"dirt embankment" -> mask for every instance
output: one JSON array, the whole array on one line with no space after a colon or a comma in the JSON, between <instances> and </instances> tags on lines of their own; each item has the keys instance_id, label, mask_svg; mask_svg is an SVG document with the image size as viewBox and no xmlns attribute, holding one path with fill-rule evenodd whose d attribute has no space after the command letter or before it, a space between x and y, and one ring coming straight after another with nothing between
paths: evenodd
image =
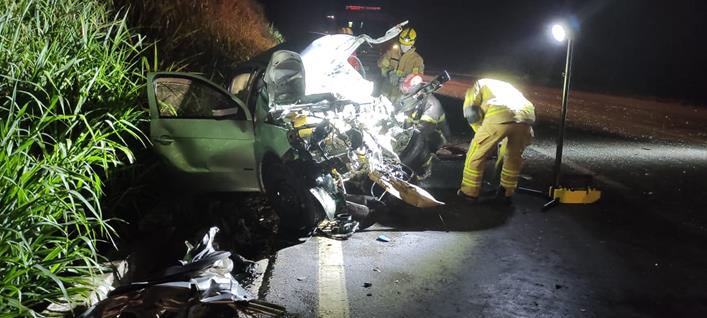
<instances>
[{"instance_id":1,"label":"dirt embankment","mask_svg":"<svg viewBox=\"0 0 707 318\"><path fill-rule=\"evenodd\" d=\"M571 91L568 104L567 125L571 127L620 135L634 138L667 140L692 143L707 144L707 107L702 107L695 105L688 105L676 102L634 97L617 96L577 91ZM558 89L531 85L519 87L535 106L538 120L556 122L560 119L562 90ZM443 95L462 99L466 90L473 82L473 80L455 79L450 81L438 92Z\"/></svg>"}]
</instances>

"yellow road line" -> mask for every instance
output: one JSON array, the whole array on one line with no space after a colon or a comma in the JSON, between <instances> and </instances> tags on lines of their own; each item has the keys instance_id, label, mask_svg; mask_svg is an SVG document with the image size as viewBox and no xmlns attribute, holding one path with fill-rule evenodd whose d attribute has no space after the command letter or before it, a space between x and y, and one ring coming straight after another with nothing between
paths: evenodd
<instances>
[{"instance_id":1,"label":"yellow road line","mask_svg":"<svg viewBox=\"0 0 707 318\"><path fill-rule=\"evenodd\" d=\"M324 317L349 318L349 307L346 289L346 282L344 268L343 253L341 241L321 237L317 237L319 266L318 273L318 284L319 288L318 293L319 300L318 305L318 317Z\"/></svg>"}]
</instances>

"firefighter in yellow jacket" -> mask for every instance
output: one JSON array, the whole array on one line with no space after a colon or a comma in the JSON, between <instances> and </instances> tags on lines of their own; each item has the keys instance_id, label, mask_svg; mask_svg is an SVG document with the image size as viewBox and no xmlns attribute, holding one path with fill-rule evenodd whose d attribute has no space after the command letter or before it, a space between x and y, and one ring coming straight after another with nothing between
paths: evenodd
<instances>
[{"instance_id":1,"label":"firefighter in yellow jacket","mask_svg":"<svg viewBox=\"0 0 707 318\"><path fill-rule=\"evenodd\" d=\"M491 79L480 79L471 87L467 90L463 106L463 114L475 132L466 157L461 186L457 194L472 201L477 200L481 191L484 164L488 156L501 141L507 138L505 147L507 151L498 155L503 157L503 162L500 181L501 193L505 198L506 202L510 203L510 198L517 187L518 178L522 164L522 153L532 140L533 134L531 125L535 122L535 113L533 104L525 98L522 93L510 84L502 81Z\"/></svg>"},{"instance_id":2,"label":"firefighter in yellow jacket","mask_svg":"<svg viewBox=\"0 0 707 318\"><path fill-rule=\"evenodd\" d=\"M412 28L406 28L399 34L399 44L390 48L378 61L378 65L381 70L382 80L382 93L387 96L392 102L400 96L399 85L407 75L413 73L424 74L424 65L422 57L416 51L414 46L416 39L416 31Z\"/></svg>"}]
</instances>

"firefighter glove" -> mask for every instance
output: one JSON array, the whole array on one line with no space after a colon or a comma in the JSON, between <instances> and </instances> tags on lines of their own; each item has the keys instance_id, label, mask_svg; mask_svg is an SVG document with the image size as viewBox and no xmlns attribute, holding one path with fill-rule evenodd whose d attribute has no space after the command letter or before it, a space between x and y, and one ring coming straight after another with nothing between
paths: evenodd
<instances>
[{"instance_id":1,"label":"firefighter glove","mask_svg":"<svg viewBox=\"0 0 707 318\"><path fill-rule=\"evenodd\" d=\"M396 87L398 86L401 79L399 75L394 71L390 71L392 72L389 72L388 76L390 84Z\"/></svg>"}]
</instances>

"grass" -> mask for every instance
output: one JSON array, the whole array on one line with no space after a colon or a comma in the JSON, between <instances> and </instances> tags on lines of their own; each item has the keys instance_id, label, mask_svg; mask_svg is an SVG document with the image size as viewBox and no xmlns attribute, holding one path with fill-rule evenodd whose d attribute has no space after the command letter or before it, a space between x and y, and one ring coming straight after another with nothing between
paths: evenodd
<instances>
[{"instance_id":1,"label":"grass","mask_svg":"<svg viewBox=\"0 0 707 318\"><path fill-rule=\"evenodd\" d=\"M103 215L101 204L104 182L110 175L110 171L132 161L133 155L128 143L142 142L143 137L136 124L145 119L145 112L134 105L144 84L144 73L148 63L140 58L146 46L142 37L133 34L126 26L125 12L116 13L101 1L57 0L0 0L0 42L0 260L0 316L37 316L48 304L85 298L90 291L90 282L100 269L96 245L101 239L111 240L114 232L110 222Z\"/></svg>"},{"instance_id":2,"label":"grass","mask_svg":"<svg viewBox=\"0 0 707 318\"><path fill-rule=\"evenodd\" d=\"M281 35L266 21L260 8L253 0L171 1L101 0L0 0L0 97L0 265L0 317L41 316L44 309L51 303L80 302L86 299L97 274L103 270L97 246L115 240L115 221L105 216L120 214L114 210L130 205L126 197L134 197L137 179L146 173L134 169L135 152L145 148L145 137L138 127L145 128L147 117L142 96L147 70L157 70L157 48L166 69L181 64L181 69L215 75L222 69L243 61L283 40ZM138 30L149 37L138 35L134 30ZM142 167L155 167L148 162ZM157 41L159 47L148 44Z\"/></svg>"}]
</instances>

